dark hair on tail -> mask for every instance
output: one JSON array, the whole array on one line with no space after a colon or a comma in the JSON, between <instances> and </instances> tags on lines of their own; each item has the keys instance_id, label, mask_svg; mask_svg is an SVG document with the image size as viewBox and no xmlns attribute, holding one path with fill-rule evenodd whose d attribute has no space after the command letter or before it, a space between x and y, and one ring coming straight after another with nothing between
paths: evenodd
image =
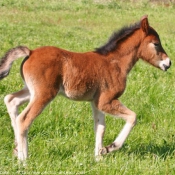
<instances>
[{"instance_id":1,"label":"dark hair on tail","mask_svg":"<svg viewBox=\"0 0 175 175\"><path fill-rule=\"evenodd\" d=\"M12 65L15 60L21 57L24 57L29 56L31 51L26 47L24 46L18 46L14 48L13 48L6 52L6 53L0 60L0 80L6 77L6 75L7 77L9 73Z\"/></svg>"}]
</instances>

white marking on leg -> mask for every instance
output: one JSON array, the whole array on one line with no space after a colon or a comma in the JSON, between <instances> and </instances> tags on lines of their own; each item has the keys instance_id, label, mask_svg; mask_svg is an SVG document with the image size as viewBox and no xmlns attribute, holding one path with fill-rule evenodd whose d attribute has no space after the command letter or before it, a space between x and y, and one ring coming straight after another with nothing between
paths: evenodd
<instances>
[{"instance_id":1,"label":"white marking on leg","mask_svg":"<svg viewBox=\"0 0 175 175\"><path fill-rule=\"evenodd\" d=\"M11 119L11 124L14 130L15 138L16 141L16 127L17 129L16 124L16 118L18 115L18 108L15 104L14 106L14 102L12 102L13 98L12 94L8 94L10 95L6 95L4 99L4 101L6 105L9 115Z\"/></svg>"},{"instance_id":2,"label":"white marking on leg","mask_svg":"<svg viewBox=\"0 0 175 175\"><path fill-rule=\"evenodd\" d=\"M115 140L114 142L118 149L122 147L122 146L129 134L133 127L134 126L130 123L126 123L122 130L118 136Z\"/></svg>"},{"instance_id":3,"label":"white marking on leg","mask_svg":"<svg viewBox=\"0 0 175 175\"><path fill-rule=\"evenodd\" d=\"M24 135L19 135L17 136L18 144L18 158L21 162L22 161L26 160L28 153L27 137L27 132L25 132Z\"/></svg>"},{"instance_id":4,"label":"white marking on leg","mask_svg":"<svg viewBox=\"0 0 175 175\"><path fill-rule=\"evenodd\" d=\"M119 105L117 109L118 109L117 114L116 112L115 117L118 117L123 119L127 122L126 123L118 136L114 141L113 143L103 148L102 147L101 154L106 154L115 150L119 150L117 149L121 148L129 134L136 123L136 114L132 111L120 103L119 104Z\"/></svg>"},{"instance_id":5,"label":"white marking on leg","mask_svg":"<svg viewBox=\"0 0 175 175\"><path fill-rule=\"evenodd\" d=\"M105 130L105 114L98 110L92 102L92 107L94 120L94 124L95 138L95 156L98 156L99 154L100 149L102 148L103 142L103 138Z\"/></svg>"},{"instance_id":6,"label":"white marking on leg","mask_svg":"<svg viewBox=\"0 0 175 175\"><path fill-rule=\"evenodd\" d=\"M29 123L27 127L24 125L24 119L26 115L29 111L31 107L32 104L30 100L30 102L27 106L17 118L16 120L17 130L17 135L18 151L18 159L22 161L26 160L26 159L28 155L28 149L27 138L28 130L30 125Z\"/></svg>"},{"instance_id":7,"label":"white marking on leg","mask_svg":"<svg viewBox=\"0 0 175 175\"><path fill-rule=\"evenodd\" d=\"M99 151L102 147L103 143L103 138L105 130L105 119L104 115L99 115L99 117L98 115L99 119L96 124L96 129L95 133L96 131L96 136L95 141L96 139L95 144L95 156L99 155Z\"/></svg>"},{"instance_id":8,"label":"white marking on leg","mask_svg":"<svg viewBox=\"0 0 175 175\"><path fill-rule=\"evenodd\" d=\"M114 142L116 147L116 149L117 149L121 148L129 134L136 123L136 114L133 112L132 111L130 115L121 115L123 119L124 118L126 121L126 123L118 136L115 140Z\"/></svg>"},{"instance_id":9,"label":"white marking on leg","mask_svg":"<svg viewBox=\"0 0 175 175\"><path fill-rule=\"evenodd\" d=\"M14 130L15 139L15 143L17 139L17 133L16 118L18 115L18 107L24 103L28 101L29 101L30 97L29 91L28 90L26 86L25 88L18 92L11 94L5 96L4 101L6 105L7 109L11 119L11 123Z\"/></svg>"}]
</instances>

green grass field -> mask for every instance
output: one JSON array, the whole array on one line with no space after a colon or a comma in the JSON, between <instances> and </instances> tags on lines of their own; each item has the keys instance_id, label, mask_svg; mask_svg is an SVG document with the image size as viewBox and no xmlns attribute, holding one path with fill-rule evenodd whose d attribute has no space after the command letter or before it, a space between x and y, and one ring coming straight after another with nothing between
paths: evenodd
<instances>
[{"instance_id":1,"label":"green grass field","mask_svg":"<svg viewBox=\"0 0 175 175\"><path fill-rule=\"evenodd\" d=\"M100 162L95 162L94 157L94 139L93 122L90 105L86 102L76 102L70 101L62 97L58 97L48 105L44 111L35 121L30 129L28 138L29 144L29 156L26 167L20 166L16 158L12 155L14 136L9 117L3 100L5 95L19 90L24 86L19 71L20 65L22 59L15 62L9 76L0 82L0 174L8 174L12 175L19 174L78 174L101 175L175 175L175 68L174 62L175 50L175 5L170 3L161 3L142 1L137 2L123 1L84 0L80 1L62 0L30 0L26 1L20 0L2 0L0 3L0 56L3 56L7 50L18 45L25 45L32 49L40 46L49 45L60 47L71 51L82 52L92 50L106 42L112 33L123 26L132 23L137 22L143 15L148 14L150 25L157 30L161 38L162 44L172 61L172 66L168 72L163 72L147 64L140 60L132 70L128 76L127 88L120 100L129 108L137 113L138 122L123 146L120 150L105 156ZM106 116L106 131L104 139L104 145L110 144L116 137L125 123L121 120Z\"/></svg>"}]
</instances>

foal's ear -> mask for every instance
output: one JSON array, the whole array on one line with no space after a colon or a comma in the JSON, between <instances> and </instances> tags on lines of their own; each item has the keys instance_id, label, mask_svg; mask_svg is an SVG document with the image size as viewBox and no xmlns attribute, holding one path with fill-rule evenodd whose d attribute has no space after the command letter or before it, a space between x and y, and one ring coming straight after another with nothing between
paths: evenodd
<instances>
[{"instance_id":1,"label":"foal's ear","mask_svg":"<svg viewBox=\"0 0 175 175\"><path fill-rule=\"evenodd\" d=\"M148 16L146 15L142 17L141 20L141 27L144 33L147 35L149 31L149 29Z\"/></svg>"}]
</instances>

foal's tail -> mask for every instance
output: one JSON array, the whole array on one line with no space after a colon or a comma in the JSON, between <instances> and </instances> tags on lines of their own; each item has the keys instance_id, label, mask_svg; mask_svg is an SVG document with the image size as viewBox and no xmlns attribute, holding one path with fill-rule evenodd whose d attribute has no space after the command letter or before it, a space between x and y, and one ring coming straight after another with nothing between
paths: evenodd
<instances>
[{"instance_id":1,"label":"foal's tail","mask_svg":"<svg viewBox=\"0 0 175 175\"><path fill-rule=\"evenodd\" d=\"M5 55L5 56L2 57L0 61L0 79L2 79L7 76L8 76L9 73L13 62L17 59L21 57L24 57L29 56L31 51L26 47L24 46L18 46L18 47L10 49Z\"/></svg>"}]
</instances>

